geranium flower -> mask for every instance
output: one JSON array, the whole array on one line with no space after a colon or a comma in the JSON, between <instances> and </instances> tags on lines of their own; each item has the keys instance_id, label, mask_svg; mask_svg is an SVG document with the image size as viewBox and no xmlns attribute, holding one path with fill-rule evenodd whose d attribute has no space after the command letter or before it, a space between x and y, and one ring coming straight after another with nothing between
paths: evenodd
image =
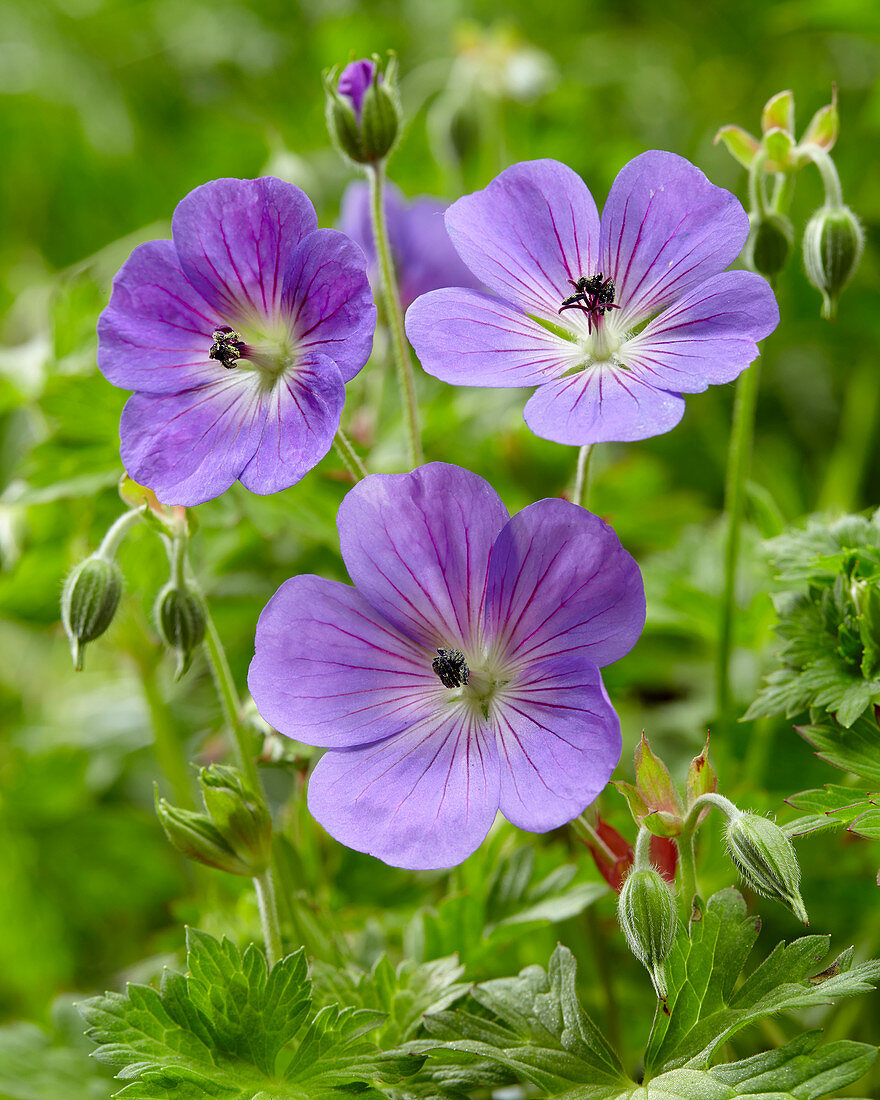
<instances>
[{"instance_id":1,"label":"geranium flower","mask_svg":"<svg viewBox=\"0 0 880 1100\"><path fill-rule=\"evenodd\" d=\"M435 289L452 286L478 288L482 285L459 257L451 242L444 223L445 204L431 197L420 197L408 203L396 186L386 183L383 189L386 222L392 255L398 281L402 308L406 308L421 295ZM368 259L368 274L375 289L380 285L370 210L369 185L364 181L355 181L349 185L342 198L339 228L362 248Z\"/></svg>"},{"instance_id":2,"label":"geranium flower","mask_svg":"<svg viewBox=\"0 0 880 1100\"><path fill-rule=\"evenodd\" d=\"M361 370L370 353L376 316L361 250L337 230L318 229L315 211L306 195L294 185L269 177L255 180L222 179L198 187L183 199L173 214L172 239L149 242L136 248L115 278L110 302L99 318L98 366L112 384L136 391L123 410L120 430L122 459L128 473L167 504L194 505L219 495L238 478L252 492L268 494L295 484L328 452L339 423L347 382Z\"/></svg>"},{"instance_id":3,"label":"geranium flower","mask_svg":"<svg viewBox=\"0 0 880 1100\"><path fill-rule=\"evenodd\" d=\"M757 343L779 323L773 292L762 278L746 271L723 271L740 253L749 231L748 218L740 203L687 161L671 153L652 151L636 157L617 174L600 221L594 201L583 181L567 166L550 159L518 164L504 171L484 190L457 200L446 213L446 227L462 259L494 296L469 290L437 290L417 300L407 312L406 331L426 371L449 383L492 387L539 386L525 406L524 419L535 434L561 443L577 445L642 439L671 430L684 415L683 393L703 392L710 384L731 382L758 355Z\"/></svg>"},{"instance_id":4,"label":"geranium flower","mask_svg":"<svg viewBox=\"0 0 880 1100\"><path fill-rule=\"evenodd\" d=\"M606 523L561 498L538 501L511 519L493 488L475 473L437 462L402 475L370 475L347 494L338 515L341 552L355 587L313 576L298 576L284 583L261 614L248 683L261 715L285 735L329 750L319 761L310 780L308 803L313 816L340 842L400 867L441 868L457 864L479 847L499 810L517 827L542 833L577 816L604 787L620 755L619 721L605 691L599 669L628 653L641 633L646 612L640 569Z\"/></svg>"}]
</instances>

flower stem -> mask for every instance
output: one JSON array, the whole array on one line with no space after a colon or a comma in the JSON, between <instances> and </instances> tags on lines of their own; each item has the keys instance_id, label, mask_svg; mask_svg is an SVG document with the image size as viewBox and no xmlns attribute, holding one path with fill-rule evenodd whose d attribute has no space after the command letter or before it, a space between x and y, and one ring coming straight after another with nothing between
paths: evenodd
<instances>
[{"instance_id":1,"label":"flower stem","mask_svg":"<svg viewBox=\"0 0 880 1100\"><path fill-rule=\"evenodd\" d=\"M112 561L119 546L132 527L144 516L147 506L143 506L129 511L118 517L107 531L95 555L108 561Z\"/></svg>"},{"instance_id":2,"label":"flower stem","mask_svg":"<svg viewBox=\"0 0 880 1100\"><path fill-rule=\"evenodd\" d=\"M701 814L705 809L713 807L720 809L729 818L737 816L741 813L736 806L727 798L714 792L707 792L696 799L683 823L681 832L678 837L679 863L681 871L682 897L685 921L690 920L694 898L698 896L699 892L696 875L695 852L694 838Z\"/></svg>"},{"instance_id":3,"label":"flower stem","mask_svg":"<svg viewBox=\"0 0 880 1100\"><path fill-rule=\"evenodd\" d=\"M757 361L740 376L737 385L729 449L725 488L725 510L728 520L727 538L724 561L724 578L717 659L717 709L720 716L727 716L731 706L730 665L736 590L736 577L740 545L740 530L745 506L745 485L750 463L756 406L760 377L760 361Z\"/></svg>"},{"instance_id":4,"label":"flower stem","mask_svg":"<svg viewBox=\"0 0 880 1100\"><path fill-rule=\"evenodd\" d=\"M405 335L398 286L392 260L386 224L383 196L385 178L383 162L378 162L368 168L371 202L371 215L376 251L379 264L383 297L407 431L411 463L413 467L420 465L423 461L418 418L418 412L410 351Z\"/></svg>"},{"instance_id":5,"label":"flower stem","mask_svg":"<svg viewBox=\"0 0 880 1100\"><path fill-rule=\"evenodd\" d=\"M271 868L267 868L262 874L253 878L253 882L257 898L268 964L270 969L274 966L281 956L282 947L273 877Z\"/></svg>"},{"instance_id":6,"label":"flower stem","mask_svg":"<svg viewBox=\"0 0 880 1100\"><path fill-rule=\"evenodd\" d=\"M586 508L589 496L589 477L590 461L592 456L593 444L580 447L578 454L577 468L573 502L579 506Z\"/></svg>"},{"instance_id":7,"label":"flower stem","mask_svg":"<svg viewBox=\"0 0 880 1100\"><path fill-rule=\"evenodd\" d=\"M823 150L816 146L808 144L804 148L817 167L821 175L825 193L825 206L838 207L843 206L842 186L836 168L830 156Z\"/></svg>"},{"instance_id":8,"label":"flower stem","mask_svg":"<svg viewBox=\"0 0 880 1100\"><path fill-rule=\"evenodd\" d=\"M335 451L356 482L368 476L366 468L354 449L349 439L340 427L334 437L333 444Z\"/></svg>"},{"instance_id":9,"label":"flower stem","mask_svg":"<svg viewBox=\"0 0 880 1100\"><path fill-rule=\"evenodd\" d=\"M206 601L202 599L206 622L205 649L226 722L233 734L238 758L246 784L262 798L262 788L247 732L241 720L241 705L225 651Z\"/></svg>"}]
</instances>

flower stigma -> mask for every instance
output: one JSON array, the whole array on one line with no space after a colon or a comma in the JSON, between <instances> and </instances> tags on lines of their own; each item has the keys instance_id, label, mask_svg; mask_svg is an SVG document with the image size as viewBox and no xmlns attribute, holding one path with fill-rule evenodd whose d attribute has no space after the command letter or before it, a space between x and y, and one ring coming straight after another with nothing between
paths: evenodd
<instances>
[{"instance_id":1,"label":"flower stigma","mask_svg":"<svg viewBox=\"0 0 880 1100\"><path fill-rule=\"evenodd\" d=\"M588 332L592 334L594 326L599 330L601 319L608 310L621 308L618 304L614 304L615 287L613 279L600 272L588 278L583 276L576 280L568 279L576 293L564 299L558 311L560 314L567 309L578 309L587 315L588 322Z\"/></svg>"},{"instance_id":2,"label":"flower stigma","mask_svg":"<svg viewBox=\"0 0 880 1100\"><path fill-rule=\"evenodd\" d=\"M234 329L227 325L220 326L213 332L213 342L209 351L209 358L220 362L226 369L249 368L258 371L266 388L271 390L281 376L293 370L297 362L296 345L287 326L280 324L277 331L249 330L241 327Z\"/></svg>"},{"instance_id":3,"label":"flower stigma","mask_svg":"<svg viewBox=\"0 0 880 1100\"><path fill-rule=\"evenodd\" d=\"M432 662L432 669L446 688L456 688L469 684L470 672L464 656L459 650L439 648Z\"/></svg>"},{"instance_id":4,"label":"flower stigma","mask_svg":"<svg viewBox=\"0 0 880 1100\"><path fill-rule=\"evenodd\" d=\"M228 326L221 326L213 332L213 342L209 351L209 358L219 361L227 369L234 369L238 360L242 358L244 346L237 332Z\"/></svg>"}]
</instances>

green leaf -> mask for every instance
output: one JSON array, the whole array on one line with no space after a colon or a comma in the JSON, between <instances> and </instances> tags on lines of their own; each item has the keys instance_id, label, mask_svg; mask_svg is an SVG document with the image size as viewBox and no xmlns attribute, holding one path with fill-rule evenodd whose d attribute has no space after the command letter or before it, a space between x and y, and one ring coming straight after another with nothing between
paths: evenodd
<instances>
[{"instance_id":1,"label":"green leaf","mask_svg":"<svg viewBox=\"0 0 880 1100\"><path fill-rule=\"evenodd\" d=\"M87 1053L56 1042L40 1028L30 1023L16 1023L0 1028L0 1096L5 1100L103 1100L110 1096L111 1083L88 1057Z\"/></svg>"},{"instance_id":2,"label":"green leaf","mask_svg":"<svg viewBox=\"0 0 880 1100\"><path fill-rule=\"evenodd\" d=\"M384 1046L395 1046L412 1038L422 1025L425 1014L443 1011L467 992L469 984L461 981L465 968L459 965L456 956L451 956L422 963L406 960L394 967L384 954L368 972L353 969L340 970L325 964L316 964L313 972L316 994L350 1006L381 1011L387 1017L377 1031L378 1041Z\"/></svg>"},{"instance_id":3,"label":"green leaf","mask_svg":"<svg viewBox=\"0 0 880 1100\"><path fill-rule=\"evenodd\" d=\"M757 934L757 920L746 917L744 902L734 889L715 894L692 929L691 947L686 934L679 938L677 966L666 974L677 985L668 1002L669 1013L657 1011L666 1028L656 1028L645 1061L645 1077L642 1086L627 1078L617 1057L580 1006L575 993L575 961L566 948L557 947L546 970L529 966L515 978L492 981L476 986L472 994L480 1011L443 1012L425 1021L435 1041L420 1041L410 1046L429 1055L428 1064L440 1089L457 1084L467 1091L496 1083L498 1069L558 1100L732 1100L737 1097L770 1100L817 1100L851 1084L865 1074L878 1054L875 1047L845 1040L818 1047L819 1032L806 1032L779 1049L726 1065L710 1066L712 1051L745 1024L782 1008L814 1005L867 989L880 974L878 962L852 968L852 950L819 975L807 977L827 949L827 937L805 937L788 946L780 944L734 993L734 986Z\"/></svg>"},{"instance_id":4,"label":"green leaf","mask_svg":"<svg viewBox=\"0 0 880 1100\"><path fill-rule=\"evenodd\" d=\"M813 816L788 825L784 830L790 835L802 835L806 832L847 827L848 831L869 839L880 839L880 793L826 784L824 789L803 791L785 800L795 808L813 811ZM794 831L792 825L799 825Z\"/></svg>"},{"instance_id":5,"label":"green leaf","mask_svg":"<svg viewBox=\"0 0 880 1100\"><path fill-rule=\"evenodd\" d=\"M711 898L700 921L691 922L690 937L683 931L665 965L669 990L666 1013L657 1013L646 1056L646 1072L651 1074L683 1066L706 1068L718 1046L747 1025L776 1012L828 1003L871 989L880 978L880 960L852 966L850 957L844 954L826 972L815 974L830 945L828 936L804 936L787 945L780 943L734 992L734 987L759 929L757 919L746 917L744 903L736 890L725 890Z\"/></svg>"},{"instance_id":6,"label":"green leaf","mask_svg":"<svg viewBox=\"0 0 880 1100\"><path fill-rule=\"evenodd\" d=\"M796 727L801 736L812 745L820 759L844 771L851 771L870 783L880 785L880 729L873 717L864 716L846 730L830 723Z\"/></svg>"},{"instance_id":7,"label":"green leaf","mask_svg":"<svg viewBox=\"0 0 880 1100\"><path fill-rule=\"evenodd\" d=\"M160 989L130 984L125 995L109 993L81 1005L88 1037L98 1044L95 1057L119 1068L118 1077L134 1082L114 1095L145 1100L212 1097L242 1100L270 1095L277 1100L334 1098L369 1089L373 1082L403 1077L419 1069L423 1059L407 1052L383 1055L365 1036L384 1020L383 1013L333 1006L314 1011L304 951L288 956L269 971L262 953L252 946L242 954L227 940L218 941L202 932L187 931L187 975L166 971Z\"/></svg>"},{"instance_id":8,"label":"green leaf","mask_svg":"<svg viewBox=\"0 0 880 1100\"><path fill-rule=\"evenodd\" d=\"M563 1095L574 1084L581 1086L576 1095L595 1098L614 1097L631 1085L615 1052L579 1004L575 988L576 963L570 951L560 944L552 955L547 971L535 966L526 967L517 977L490 981L474 987L473 997L495 1020L462 1011L440 1013L425 1020L430 1033L445 1041L441 1050L470 1055L494 1062L544 1090L546 1095ZM412 1045L418 1050L433 1053L438 1050L437 1042L423 1041Z\"/></svg>"}]
</instances>

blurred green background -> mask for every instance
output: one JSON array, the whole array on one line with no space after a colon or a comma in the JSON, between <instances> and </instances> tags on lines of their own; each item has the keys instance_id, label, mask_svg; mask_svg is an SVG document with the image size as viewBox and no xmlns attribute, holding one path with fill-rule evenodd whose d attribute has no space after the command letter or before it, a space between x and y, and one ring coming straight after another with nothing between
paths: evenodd
<instances>
[{"instance_id":1,"label":"blurred green background","mask_svg":"<svg viewBox=\"0 0 880 1100\"><path fill-rule=\"evenodd\" d=\"M114 273L136 242L168 234L173 206L193 187L214 177L277 174L307 189L324 224L333 224L349 172L328 145L320 71L374 51L398 51L408 129L389 171L404 191L456 198L515 160L554 156L578 170L601 202L621 164L648 147L681 153L744 198L745 174L712 137L725 122L757 130L763 101L785 87L795 91L799 128L839 88L842 131L835 155L847 201L862 218L869 238L865 259L833 325L819 319L819 301L795 255L777 286L783 321L765 346L734 680L743 711L755 693L772 639L771 581L758 542L816 507L865 508L880 501L877 244L880 209L874 154L880 140L880 6L870 0L739 0L734 4L646 2L508 3L195 0L0 0L0 208L0 719L0 1015L46 1021L57 994L114 985L122 974L150 974L181 945L184 919L246 939L258 928L251 897L218 876L194 876L169 849L152 813L153 781L167 794L153 749L157 728L200 763L223 754L220 719L203 662L175 685L148 618L166 569L147 530L135 532L121 554L128 591L113 630L89 650L85 672L74 676L56 610L63 576L92 547L119 511L117 419L125 397L96 373L94 327ZM633 445L599 449L591 507L606 516L645 568L650 624L641 643L606 679L624 720L624 775L641 728L677 766L698 751L712 718L712 665L720 583L720 510L733 387L689 398L684 423L668 436ZM299 570L343 578L333 521L345 480L332 456L295 488L269 499L239 489L201 508L193 556L243 689L257 613L280 582ZM532 438L522 423L520 392L451 389L421 376L427 457L460 463L488 477L513 509L570 486L577 452ZM301 842L298 889L311 893L317 922L328 907L366 961L386 942L399 949L404 921L443 892L447 880L376 871L371 861L342 851L298 818L289 825ZM724 791L762 809L778 808L786 793L837 779L782 721L718 731L712 746ZM817 928L876 952L880 931L869 892L875 858L868 843L831 838L805 842L805 897ZM351 387L345 420L374 469L400 469L404 441L380 335L372 363ZM584 947L584 932L569 928L480 963L473 977L535 962L557 934ZM791 216L799 228L822 199L817 173L804 172ZM278 804L291 793L291 773L280 766L269 778ZM611 792L604 813L630 833L621 798ZM792 935L784 913L770 907L769 934ZM572 853L583 881L597 878L582 851ZM56 1002L53 1028L64 1034L67 1009ZM617 962L642 979L618 942ZM598 920L612 921L611 899L603 899Z\"/></svg>"}]
</instances>

